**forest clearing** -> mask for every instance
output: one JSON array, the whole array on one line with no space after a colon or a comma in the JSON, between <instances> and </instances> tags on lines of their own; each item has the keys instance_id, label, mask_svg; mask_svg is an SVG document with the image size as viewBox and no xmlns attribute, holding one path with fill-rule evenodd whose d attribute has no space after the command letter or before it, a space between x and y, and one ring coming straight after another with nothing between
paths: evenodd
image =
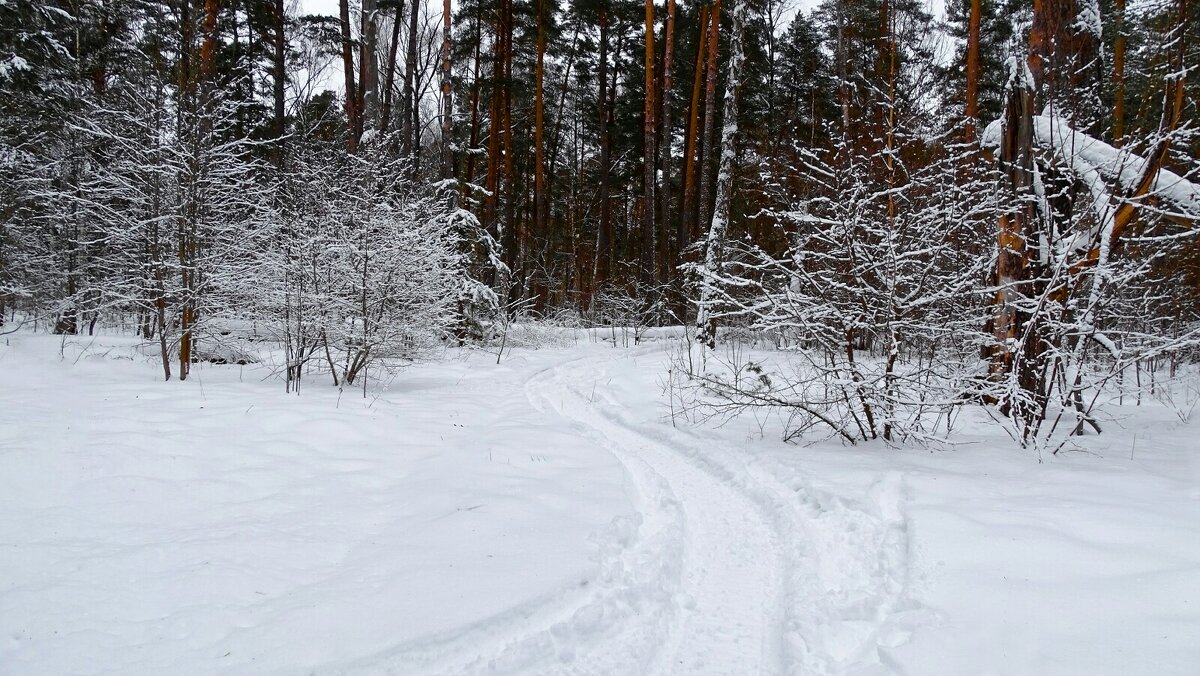
<instances>
[{"instance_id":1,"label":"forest clearing","mask_svg":"<svg viewBox=\"0 0 1200 676\"><path fill-rule=\"evenodd\" d=\"M1196 674L1200 650L1200 15L1187 0L0 0L0 674Z\"/></svg>"}]
</instances>

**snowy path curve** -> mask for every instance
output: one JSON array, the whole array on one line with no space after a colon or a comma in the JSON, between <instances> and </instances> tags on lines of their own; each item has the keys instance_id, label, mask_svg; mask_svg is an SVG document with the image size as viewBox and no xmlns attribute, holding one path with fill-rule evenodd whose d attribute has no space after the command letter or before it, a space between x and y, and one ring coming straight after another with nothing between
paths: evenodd
<instances>
[{"instance_id":1,"label":"snowy path curve","mask_svg":"<svg viewBox=\"0 0 1200 676\"><path fill-rule=\"evenodd\" d=\"M865 498L852 500L821 491L803 478L762 462L747 462L745 452L719 446L701 430L687 431L647 423L608 390L609 368L622 360L650 355L664 348L652 347L568 359L532 375L524 386L531 404L545 415L562 417L565 424L611 451L627 470L637 516L617 520L599 539L598 575L571 588L555 590L509 612L361 663L363 671L404 673L675 674L889 673L888 649L906 639L907 536L902 480L889 476Z\"/></svg>"},{"instance_id":2,"label":"snowy path curve","mask_svg":"<svg viewBox=\"0 0 1200 676\"><path fill-rule=\"evenodd\" d=\"M635 485L664 481L678 506L683 540L669 627L657 644L649 673L769 674L783 672L785 662L783 641L786 559L780 531L751 497L682 453L665 439L656 439L623 422L619 414L623 407L605 388L594 387L590 394L583 391L589 375L594 382L605 379L604 363L592 358L562 364L544 379L531 382L531 398L545 409L553 409L557 395L559 411L604 438L610 451L625 465Z\"/></svg>"}]
</instances>

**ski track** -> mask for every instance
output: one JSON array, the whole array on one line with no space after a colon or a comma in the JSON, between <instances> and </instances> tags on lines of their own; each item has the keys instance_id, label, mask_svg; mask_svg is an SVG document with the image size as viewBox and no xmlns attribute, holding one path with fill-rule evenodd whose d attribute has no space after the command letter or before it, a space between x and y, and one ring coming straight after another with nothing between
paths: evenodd
<instances>
[{"instance_id":1,"label":"ski track","mask_svg":"<svg viewBox=\"0 0 1200 676\"><path fill-rule=\"evenodd\" d=\"M618 518L596 540L599 552L594 576L472 625L404 645L338 669L350 673L520 674L883 674L898 671L888 650L905 642L914 627L931 621L929 614L907 600L909 553L903 477L887 475L858 500L818 489L797 472L720 444L715 434L647 424L603 387L610 362L644 356L664 348L652 345L606 358L590 355L568 360L533 374L524 385L527 398L542 414L562 416L570 427L610 450L625 467L637 514Z\"/></svg>"}]
</instances>

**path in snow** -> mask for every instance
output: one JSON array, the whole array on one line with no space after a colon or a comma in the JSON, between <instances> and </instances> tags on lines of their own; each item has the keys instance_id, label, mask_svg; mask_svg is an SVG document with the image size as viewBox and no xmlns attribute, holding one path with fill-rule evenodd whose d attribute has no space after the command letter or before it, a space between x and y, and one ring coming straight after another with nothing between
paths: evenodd
<instances>
[{"instance_id":1,"label":"path in snow","mask_svg":"<svg viewBox=\"0 0 1200 676\"><path fill-rule=\"evenodd\" d=\"M778 529L748 495L729 482L702 467L664 439L655 439L623 421L620 415L624 407L607 386L594 391L601 401L584 401L582 389L589 375L595 380L607 379L604 363L580 359L579 368L559 367L555 375L556 387L574 398L574 407L563 406L564 412L604 435L610 442L609 448L631 472L649 472L665 481L681 506L684 538L679 599L675 620L657 656L655 673L777 673L783 670L784 582L786 562Z\"/></svg>"},{"instance_id":2,"label":"path in snow","mask_svg":"<svg viewBox=\"0 0 1200 676\"><path fill-rule=\"evenodd\" d=\"M552 395L557 394L560 411L608 440L607 446L630 471L635 485L663 481L679 508L683 543L672 622L658 649L651 671L655 673L779 673L783 667L782 639L785 563L779 532L749 496L694 462L665 441L649 437L610 413L622 409L607 387L598 387L586 396L582 390L589 376L596 381L605 379L604 365L593 358L570 362L553 370L545 379L532 382L532 400L551 410L555 407Z\"/></svg>"},{"instance_id":3,"label":"path in snow","mask_svg":"<svg viewBox=\"0 0 1200 676\"><path fill-rule=\"evenodd\" d=\"M1040 673L1186 673L1196 662L1196 527L1200 496L1193 430L1155 402L1118 409L1113 432L1080 441L1087 454L1048 458L1045 466L1014 455L998 429L964 423L963 447L934 455L822 444L806 449L761 439L766 421L748 415L721 426L671 426L660 387L675 342L618 350L584 340L569 349L519 350L498 367L474 355L420 367L371 400L340 399L332 389L290 399L246 368L204 366L188 384L157 382L135 339L24 335L0 344L0 556L0 674L57 673L731 674Z\"/></svg>"},{"instance_id":4,"label":"path in snow","mask_svg":"<svg viewBox=\"0 0 1200 676\"><path fill-rule=\"evenodd\" d=\"M638 517L616 522L602 540L598 576L579 587L564 590L440 640L411 645L361 664L367 669L423 670L436 673L561 673L735 674L887 672L887 646L903 642L907 633L897 621L906 585L907 547L901 482L892 476L860 502L820 493L798 476L783 482L771 471L745 463L745 452L722 447L712 433L676 431L658 421L655 401L637 377L636 357L661 358L659 347L572 358L532 376L524 388L532 404L548 416L559 416L571 428L608 448L626 468Z\"/></svg>"}]
</instances>

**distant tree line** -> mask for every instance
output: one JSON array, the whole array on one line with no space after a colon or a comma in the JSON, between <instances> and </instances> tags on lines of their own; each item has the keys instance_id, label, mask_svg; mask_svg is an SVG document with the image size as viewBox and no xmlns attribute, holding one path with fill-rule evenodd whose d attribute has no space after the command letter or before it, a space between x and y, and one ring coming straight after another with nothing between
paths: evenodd
<instances>
[{"instance_id":1,"label":"distant tree line","mask_svg":"<svg viewBox=\"0 0 1200 676\"><path fill-rule=\"evenodd\" d=\"M1194 349L1200 294L1197 98L1200 87L1200 22L1186 0L951 0L940 18L916 0L827 0L808 14L783 1L464 0L455 7L404 0L341 0L337 17L297 15L283 0L7 0L0 8L0 315L38 316L64 333L84 331L107 313L134 316L141 335L160 342L165 376L187 377L197 335L216 318L272 321L286 337L289 383L316 361L349 383L373 355L404 352L435 339L485 337L497 313L546 315L566 309L599 322L613 306L634 307L646 322L696 325L701 343L714 344L720 324L791 333L789 340L822 350L824 367L856 421L851 437L894 436L909 363L961 363L967 376L953 397L989 400L1033 434L1056 401L1085 417L1089 354L1100 348L1113 363ZM866 373L857 350L880 356Z\"/></svg>"}]
</instances>

